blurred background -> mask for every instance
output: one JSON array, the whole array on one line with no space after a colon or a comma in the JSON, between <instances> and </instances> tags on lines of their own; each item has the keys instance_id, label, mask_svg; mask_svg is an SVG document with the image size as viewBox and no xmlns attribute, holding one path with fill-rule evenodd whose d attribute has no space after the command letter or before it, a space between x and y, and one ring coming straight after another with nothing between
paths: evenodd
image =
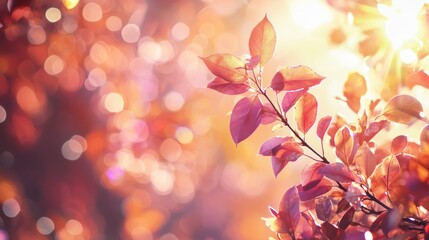
<instances>
[{"instance_id":1,"label":"blurred background","mask_svg":"<svg viewBox=\"0 0 429 240\"><path fill-rule=\"evenodd\" d=\"M204 87L213 78L199 57L221 52L243 56L248 53L248 38L253 27L267 14L277 32L277 45L274 57L263 71L268 80L281 66L304 64L327 78L323 86L312 90L319 100L319 118L329 113L353 114L343 103L334 99L342 94L342 86L350 70L371 74L357 43L362 37L350 24L350 16L329 6L325 0L106 0L0 0L0 240L15 239L158 239L162 240L193 239L265 239L272 234L260 217L270 216L267 206L276 207L283 193L290 185L300 182L298 172L309 160L289 164L276 180L269 159L257 155L260 144L270 136L287 134L281 131L272 132L272 126L263 126L250 138L236 147L229 134L229 113L239 97L222 95ZM316 145L320 145L316 139L308 139ZM383 86L373 86L376 92Z\"/></svg>"}]
</instances>

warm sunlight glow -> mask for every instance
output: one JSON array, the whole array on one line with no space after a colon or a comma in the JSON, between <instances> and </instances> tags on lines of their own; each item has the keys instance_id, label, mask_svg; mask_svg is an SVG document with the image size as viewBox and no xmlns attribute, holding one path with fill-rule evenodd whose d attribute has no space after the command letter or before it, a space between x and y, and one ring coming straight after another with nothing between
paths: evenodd
<instances>
[{"instance_id":1,"label":"warm sunlight glow","mask_svg":"<svg viewBox=\"0 0 429 240\"><path fill-rule=\"evenodd\" d=\"M423 5L423 0L397 0L392 2L392 6L388 6L383 4L378 4L377 7L381 14L388 18L385 24L385 28L386 34L392 44L394 48L398 48L408 41L414 39L418 31L419 25L417 17L420 10Z\"/></svg>"}]
</instances>

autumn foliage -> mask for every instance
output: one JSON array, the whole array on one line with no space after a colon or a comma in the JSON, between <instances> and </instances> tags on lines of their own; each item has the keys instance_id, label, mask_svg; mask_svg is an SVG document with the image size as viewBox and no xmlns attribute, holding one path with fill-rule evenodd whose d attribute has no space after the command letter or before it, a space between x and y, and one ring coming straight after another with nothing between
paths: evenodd
<instances>
[{"instance_id":1,"label":"autumn foliage","mask_svg":"<svg viewBox=\"0 0 429 240\"><path fill-rule=\"evenodd\" d=\"M250 136L260 125L278 122L291 133L286 136L274 136L263 143L259 151L261 155L271 157L272 168L275 176L279 175L288 163L307 157L314 161L301 171L300 184L287 189L277 209L269 208L273 217L265 220L270 229L276 233L279 239L429 239L429 204L429 124L422 129L419 141L413 141L405 135L396 136L387 143L373 141L374 137L382 130L387 129L392 122L409 125L416 121L429 122L423 115L423 105L411 95L397 95L385 102L380 99L361 101L367 92L366 78L358 73L350 73L342 90L343 97L338 97L338 101L344 101L357 117L356 121L348 122L339 115L318 116L318 100L308 90L323 84L324 77L304 65L281 68L272 78L269 83L264 82L262 70L274 53L277 37L273 26L266 16L256 26L250 34L249 47L250 59L244 59L228 54L215 54L202 59L215 78L207 86L223 94L234 95L245 95L236 104L232 111L230 123L230 131L233 141L238 144ZM320 152L306 141L310 137L320 139L322 147ZM336 159L329 159L324 155L327 150L335 152ZM310 128L316 128L316 136L307 136ZM411 76L416 82L421 81L418 72ZM287 113L293 111L293 120ZM389 128L396 128L394 124Z\"/></svg>"}]
</instances>

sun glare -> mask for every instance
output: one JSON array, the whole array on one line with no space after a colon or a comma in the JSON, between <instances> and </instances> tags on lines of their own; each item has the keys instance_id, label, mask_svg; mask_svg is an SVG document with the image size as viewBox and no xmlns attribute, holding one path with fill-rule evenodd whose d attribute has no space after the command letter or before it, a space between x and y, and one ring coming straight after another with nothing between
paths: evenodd
<instances>
[{"instance_id":1,"label":"sun glare","mask_svg":"<svg viewBox=\"0 0 429 240\"><path fill-rule=\"evenodd\" d=\"M391 42L394 48L399 48L403 46L407 41L413 40L416 36L418 32L419 28L418 16L421 9L424 3L424 0L393 0L391 6L379 3L377 7L381 14L388 18L385 24L385 31L387 36Z\"/></svg>"}]
</instances>

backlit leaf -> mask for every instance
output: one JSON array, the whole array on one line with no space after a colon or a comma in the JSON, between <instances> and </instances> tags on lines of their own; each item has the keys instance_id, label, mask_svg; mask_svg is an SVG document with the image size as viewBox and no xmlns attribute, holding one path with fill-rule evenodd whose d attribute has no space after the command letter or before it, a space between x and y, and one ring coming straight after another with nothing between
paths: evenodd
<instances>
[{"instance_id":1,"label":"backlit leaf","mask_svg":"<svg viewBox=\"0 0 429 240\"><path fill-rule=\"evenodd\" d=\"M389 121L385 120L383 120L376 122L372 122L365 131L363 137L364 141L369 142L376 134L389 125Z\"/></svg>"},{"instance_id":2,"label":"backlit leaf","mask_svg":"<svg viewBox=\"0 0 429 240\"><path fill-rule=\"evenodd\" d=\"M420 70L416 72L411 74L406 80L406 83L409 88L413 88L414 86L419 85L426 88L429 88L429 77L427 73L423 70Z\"/></svg>"},{"instance_id":3,"label":"backlit leaf","mask_svg":"<svg viewBox=\"0 0 429 240\"><path fill-rule=\"evenodd\" d=\"M285 113L287 113L295 104L298 100L306 91L306 89L300 89L302 90L294 91L288 91L284 96L282 101L282 105L281 105L284 112Z\"/></svg>"},{"instance_id":4,"label":"backlit leaf","mask_svg":"<svg viewBox=\"0 0 429 240\"><path fill-rule=\"evenodd\" d=\"M409 95L397 95L389 100L385 106L381 114L389 120L398 123L407 125L413 122L417 119L424 120L422 115L423 113L423 108L421 103L415 98Z\"/></svg>"},{"instance_id":5,"label":"backlit leaf","mask_svg":"<svg viewBox=\"0 0 429 240\"><path fill-rule=\"evenodd\" d=\"M384 211L386 212L383 212L375 219L371 225L369 230L374 233L381 229L381 224L387 216L388 211Z\"/></svg>"},{"instance_id":6,"label":"backlit leaf","mask_svg":"<svg viewBox=\"0 0 429 240\"><path fill-rule=\"evenodd\" d=\"M340 116L338 115L337 114L334 120L330 125L328 129L327 133L330 137L330 144L331 146L335 146L335 136L339 129L345 125L346 125L347 122Z\"/></svg>"},{"instance_id":7,"label":"backlit leaf","mask_svg":"<svg viewBox=\"0 0 429 240\"><path fill-rule=\"evenodd\" d=\"M250 87L246 82L237 84L234 84L225 80L222 78L217 77L208 84L207 87L215 90L222 93L230 95L234 95L241 94L247 92L250 88Z\"/></svg>"},{"instance_id":8,"label":"backlit leaf","mask_svg":"<svg viewBox=\"0 0 429 240\"><path fill-rule=\"evenodd\" d=\"M343 161L344 164L349 165L349 159L352 153L354 144L354 140L350 130L347 126L344 126L336 133L334 141L335 141L335 146L336 154L339 159Z\"/></svg>"},{"instance_id":9,"label":"backlit leaf","mask_svg":"<svg viewBox=\"0 0 429 240\"><path fill-rule=\"evenodd\" d=\"M367 142L363 142L363 143L358 149L355 156L354 161L356 165L359 169L360 171L366 178L370 176L373 172L377 164L376 161L374 154L373 154L368 145Z\"/></svg>"},{"instance_id":10,"label":"backlit leaf","mask_svg":"<svg viewBox=\"0 0 429 240\"><path fill-rule=\"evenodd\" d=\"M394 138L391 143L391 153L395 155L400 154L404 150L408 143L407 136L403 135L401 135Z\"/></svg>"},{"instance_id":11,"label":"backlit leaf","mask_svg":"<svg viewBox=\"0 0 429 240\"><path fill-rule=\"evenodd\" d=\"M422 130L420 134L420 150L422 154L423 155L428 156L429 154L429 125L426 125Z\"/></svg>"},{"instance_id":12,"label":"backlit leaf","mask_svg":"<svg viewBox=\"0 0 429 240\"><path fill-rule=\"evenodd\" d=\"M211 73L218 77L223 79L228 82L236 84L240 83L244 83L247 79L247 74L245 70L245 62L239 58L235 56L230 54L225 53L223 54L214 54L209 56L202 59Z\"/></svg>"},{"instance_id":13,"label":"backlit leaf","mask_svg":"<svg viewBox=\"0 0 429 240\"><path fill-rule=\"evenodd\" d=\"M349 168L349 167L344 164L339 162L335 162L335 163L326 164L320 169L319 173L325 176L326 177L331 179L335 181L347 183L347 182L351 182L355 181L355 177L353 173Z\"/></svg>"},{"instance_id":14,"label":"backlit leaf","mask_svg":"<svg viewBox=\"0 0 429 240\"><path fill-rule=\"evenodd\" d=\"M289 233L294 233L298 225L300 218L300 201L297 188L294 186L286 191L286 192L283 196L280 202L279 209L279 216L282 220L287 228Z\"/></svg>"},{"instance_id":15,"label":"backlit leaf","mask_svg":"<svg viewBox=\"0 0 429 240\"><path fill-rule=\"evenodd\" d=\"M262 104L257 96L252 97L247 97L242 99L237 103L233 109L231 116L230 125L230 132L235 143L237 144L250 136L256 129L259 125L261 121L260 112L262 109Z\"/></svg>"},{"instance_id":16,"label":"backlit leaf","mask_svg":"<svg viewBox=\"0 0 429 240\"><path fill-rule=\"evenodd\" d=\"M275 30L273 26L266 15L263 20L257 24L251 33L249 40L249 47L250 53L252 57L260 56L260 60L259 62L261 66L265 65L273 55L275 49L276 39L276 34Z\"/></svg>"},{"instance_id":17,"label":"backlit leaf","mask_svg":"<svg viewBox=\"0 0 429 240\"><path fill-rule=\"evenodd\" d=\"M363 76L357 73L353 73L349 74L348 78L344 85L343 91L343 95L346 97L348 106L355 112L358 113L360 109L361 106L360 101L361 97L366 94L367 89L366 84L366 82Z\"/></svg>"},{"instance_id":18,"label":"backlit leaf","mask_svg":"<svg viewBox=\"0 0 429 240\"><path fill-rule=\"evenodd\" d=\"M311 94L306 92L297 102L295 105L295 109L294 114L298 129L299 130L303 133L306 134L308 131L313 125L316 119L317 113L317 106L318 106L316 98Z\"/></svg>"},{"instance_id":19,"label":"backlit leaf","mask_svg":"<svg viewBox=\"0 0 429 240\"><path fill-rule=\"evenodd\" d=\"M276 121L278 117L276 111L275 111L270 103L265 103L261 112L261 124L268 125L266 124L270 124Z\"/></svg>"},{"instance_id":20,"label":"backlit leaf","mask_svg":"<svg viewBox=\"0 0 429 240\"><path fill-rule=\"evenodd\" d=\"M325 134L327 130L330 125L332 120L332 116L326 116L322 118L321 118L318 123L317 128L317 135L319 138L319 139L323 140Z\"/></svg>"},{"instance_id":21,"label":"backlit leaf","mask_svg":"<svg viewBox=\"0 0 429 240\"><path fill-rule=\"evenodd\" d=\"M300 66L290 67L284 68L277 72L273 78L271 84L271 88L276 91L288 90L286 91L308 88L319 84L325 77L319 75L310 68L305 66L299 65Z\"/></svg>"},{"instance_id":22,"label":"backlit leaf","mask_svg":"<svg viewBox=\"0 0 429 240\"><path fill-rule=\"evenodd\" d=\"M320 162L316 162L309 165L305 166L301 173L301 183L303 187L304 190L307 190L317 185L323 177L323 175L319 172L322 167L326 165L325 164ZM315 185L311 186L310 185L311 183Z\"/></svg>"},{"instance_id":23,"label":"backlit leaf","mask_svg":"<svg viewBox=\"0 0 429 240\"><path fill-rule=\"evenodd\" d=\"M297 160L297 159L303 155L303 150L301 146L297 142L293 141L287 141L282 143L276 147L272 150L273 154L272 159L272 165L274 173L276 177L287 164L288 162L292 162Z\"/></svg>"},{"instance_id":24,"label":"backlit leaf","mask_svg":"<svg viewBox=\"0 0 429 240\"><path fill-rule=\"evenodd\" d=\"M303 189L302 185L298 185L297 187L298 191L301 201L306 201L311 200L328 192L332 189L332 183L328 180L324 178L316 185L316 186L310 189L306 190Z\"/></svg>"},{"instance_id":25,"label":"backlit leaf","mask_svg":"<svg viewBox=\"0 0 429 240\"><path fill-rule=\"evenodd\" d=\"M316 210L317 218L323 221L329 221L333 210L332 202L329 197L324 196L322 197L317 199L316 202Z\"/></svg>"},{"instance_id":26,"label":"backlit leaf","mask_svg":"<svg viewBox=\"0 0 429 240\"><path fill-rule=\"evenodd\" d=\"M258 153L264 156L272 156L273 154L273 149L277 147L286 141L293 141L293 138L291 137L274 137L269 139L262 144Z\"/></svg>"},{"instance_id":27,"label":"backlit leaf","mask_svg":"<svg viewBox=\"0 0 429 240\"><path fill-rule=\"evenodd\" d=\"M375 196L379 198L383 196L387 192L389 191L391 187L400 177L401 173L401 169L399 163L397 159L394 155L389 155L388 157L384 158L382 162L376 167L373 173L370 177L371 189Z\"/></svg>"}]
</instances>

